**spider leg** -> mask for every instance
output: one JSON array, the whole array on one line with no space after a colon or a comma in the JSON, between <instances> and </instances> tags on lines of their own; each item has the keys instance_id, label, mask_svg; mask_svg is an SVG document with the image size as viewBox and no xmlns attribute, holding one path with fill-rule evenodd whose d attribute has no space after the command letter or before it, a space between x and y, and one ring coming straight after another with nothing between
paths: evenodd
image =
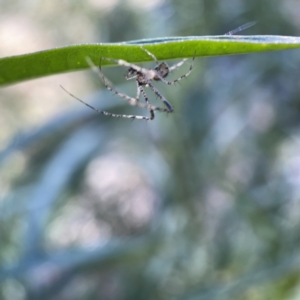
<instances>
[{"instance_id":1,"label":"spider leg","mask_svg":"<svg viewBox=\"0 0 300 300\"><path fill-rule=\"evenodd\" d=\"M152 115L150 118L148 117L136 115L135 115L116 114L108 112L99 110L82 100L75 96L69 92L62 86L60 86L64 91L72 97L79 101L88 107L92 109L98 113L111 117L120 118L134 119L145 120L153 120Z\"/></svg>"},{"instance_id":2,"label":"spider leg","mask_svg":"<svg viewBox=\"0 0 300 300\"><path fill-rule=\"evenodd\" d=\"M135 101L139 101L140 96L142 88L141 90L141 88L139 84L138 80L136 80L137 88L137 95L135 99L137 100ZM148 104L149 104L147 101L145 102Z\"/></svg>"},{"instance_id":3,"label":"spider leg","mask_svg":"<svg viewBox=\"0 0 300 300\"><path fill-rule=\"evenodd\" d=\"M156 88L150 81L147 81L147 84L152 90L163 102L167 108L167 112L171 113L172 111L173 113L173 108L169 102L167 100Z\"/></svg>"},{"instance_id":4,"label":"spider leg","mask_svg":"<svg viewBox=\"0 0 300 300\"><path fill-rule=\"evenodd\" d=\"M101 61L103 59L117 64L123 66L134 69L134 70L138 72L145 73L149 72L149 70L145 68L143 68L137 65L133 64L121 59L114 59L105 57L101 57ZM129 79L131 79L130 77Z\"/></svg>"},{"instance_id":5,"label":"spider leg","mask_svg":"<svg viewBox=\"0 0 300 300\"><path fill-rule=\"evenodd\" d=\"M184 59L178 63L173 65L174 66L169 67L169 71L172 71L181 66L185 63L185 61L189 60L188 59Z\"/></svg>"},{"instance_id":6,"label":"spider leg","mask_svg":"<svg viewBox=\"0 0 300 300\"><path fill-rule=\"evenodd\" d=\"M99 69L98 68L89 57L86 57L86 61L90 67L92 71L96 74L101 78L101 73L103 72L99 72ZM111 85L113 84L106 78L106 82ZM100 58L100 62L101 64L101 60ZM100 69L100 64L99 67Z\"/></svg>"},{"instance_id":7,"label":"spider leg","mask_svg":"<svg viewBox=\"0 0 300 300\"><path fill-rule=\"evenodd\" d=\"M150 102L145 91L141 85L139 85L138 81L137 81L139 93L143 93L142 94L148 106L149 105L150 107ZM150 111L150 119L153 120L155 116L154 111L155 110L149 109Z\"/></svg>"},{"instance_id":8,"label":"spider leg","mask_svg":"<svg viewBox=\"0 0 300 300\"><path fill-rule=\"evenodd\" d=\"M140 49L141 47L141 51L142 50L151 57L152 57L152 58L156 63L158 66L159 62L156 57L156 56L146 49L141 46Z\"/></svg>"},{"instance_id":9,"label":"spider leg","mask_svg":"<svg viewBox=\"0 0 300 300\"><path fill-rule=\"evenodd\" d=\"M125 74L124 76L126 80L130 80L136 78L136 75L128 76Z\"/></svg>"}]
</instances>

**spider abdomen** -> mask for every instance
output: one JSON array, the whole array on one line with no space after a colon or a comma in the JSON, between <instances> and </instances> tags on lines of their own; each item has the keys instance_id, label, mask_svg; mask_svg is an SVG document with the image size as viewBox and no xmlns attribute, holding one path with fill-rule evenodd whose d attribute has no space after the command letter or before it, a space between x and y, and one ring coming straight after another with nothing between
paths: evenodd
<instances>
[{"instance_id":1,"label":"spider abdomen","mask_svg":"<svg viewBox=\"0 0 300 300\"><path fill-rule=\"evenodd\" d=\"M169 69L168 65L164 62L161 63L154 68L156 69L154 69L156 72L155 76L152 78L156 81L160 81L162 76L162 78L163 78L167 77L169 73Z\"/></svg>"}]
</instances>

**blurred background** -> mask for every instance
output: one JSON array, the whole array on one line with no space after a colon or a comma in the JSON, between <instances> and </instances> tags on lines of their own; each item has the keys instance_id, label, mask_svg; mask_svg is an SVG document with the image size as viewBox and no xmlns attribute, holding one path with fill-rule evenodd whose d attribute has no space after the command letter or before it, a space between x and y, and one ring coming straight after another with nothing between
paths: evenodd
<instances>
[{"instance_id":1,"label":"blurred background","mask_svg":"<svg viewBox=\"0 0 300 300\"><path fill-rule=\"evenodd\" d=\"M238 56L197 58L193 72L181 85L169 86L157 83L159 89L175 108L174 114L157 113L154 122L110 118L97 114L65 93L59 85L100 109L120 113L148 115L147 111L129 106L107 91L97 76L90 71L67 73L12 85L0 89L0 163L0 300L41 299L156 299L194 300L200 299L300 299L300 49ZM238 34L251 35L300 35L300 2L293 0L225 0L167 0L139 1L135 0L39 1L1 0L0 5L0 57L10 56L73 44L124 41L168 36L221 35L252 20L258 24ZM134 96L136 92L135 83L124 80L125 68L104 68L105 75L122 91ZM190 66L188 61L182 68L171 75L174 79L186 72ZM159 103L149 91L154 105Z\"/></svg>"}]
</instances>

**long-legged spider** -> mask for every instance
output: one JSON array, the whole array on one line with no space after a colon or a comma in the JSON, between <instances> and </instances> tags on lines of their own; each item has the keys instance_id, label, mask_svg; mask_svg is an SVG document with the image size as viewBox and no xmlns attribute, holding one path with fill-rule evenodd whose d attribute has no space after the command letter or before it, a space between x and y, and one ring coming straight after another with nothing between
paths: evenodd
<instances>
[{"instance_id":1,"label":"long-legged spider","mask_svg":"<svg viewBox=\"0 0 300 300\"><path fill-rule=\"evenodd\" d=\"M153 120L155 116L154 111L160 111L169 113L173 112L172 106L153 84L153 81L161 81L169 85L172 85L185 78L191 73L195 56L193 58L189 69L187 73L172 81L168 81L165 79L169 73L182 65L187 59L184 59L178 63L170 67L164 62L158 62L157 58L150 52L142 47L140 48L149 55L156 62L156 66L150 70L130 63L120 59L119 60L105 57L100 57L99 69L94 65L90 59L87 60L93 71L99 75L107 89L127 101L131 105L146 108L150 111L150 117L135 115L115 114L108 112L99 110L73 95L61 86L61 88L67 92L71 96L97 112L112 117L146 120ZM135 79L137 87L137 94L135 98L129 96L112 87L108 79L104 75L101 68L101 63L103 59L129 68L125 77L128 80ZM165 105L165 108L152 106L145 91L144 87L149 87ZM139 100L141 93L147 104L140 103Z\"/></svg>"},{"instance_id":2,"label":"long-legged spider","mask_svg":"<svg viewBox=\"0 0 300 300\"><path fill-rule=\"evenodd\" d=\"M113 117L134 119L147 120L153 120L155 116L154 111L160 111L170 113L174 111L171 105L167 100L152 83L154 81L161 81L169 85L172 85L187 77L192 71L195 55L192 60L190 67L187 73L172 81L168 81L165 79L171 71L181 66L187 59L184 59L178 63L170 67L164 62L159 62L154 54L153 54L143 47L139 47L156 62L156 66L154 68L148 69L141 67L120 59L115 59L104 57L100 58L99 68L96 67L88 57L87 60L93 71L99 75L107 89L127 101L131 105L146 108L150 111L150 117L135 115L115 114L108 112L99 110L73 95L61 86L61 88L71 96L97 112L107 116ZM101 63L103 59L129 68L125 77L128 80L135 79L137 86L137 94L135 98L129 96L112 87L108 79L104 75L101 68ZM144 89L144 86L149 88L161 99L165 106L164 108L152 106ZM225 35L233 35L238 32L242 31L256 24L256 20L245 24L225 34ZM140 103L139 100L141 94L144 97L146 104Z\"/></svg>"}]
</instances>

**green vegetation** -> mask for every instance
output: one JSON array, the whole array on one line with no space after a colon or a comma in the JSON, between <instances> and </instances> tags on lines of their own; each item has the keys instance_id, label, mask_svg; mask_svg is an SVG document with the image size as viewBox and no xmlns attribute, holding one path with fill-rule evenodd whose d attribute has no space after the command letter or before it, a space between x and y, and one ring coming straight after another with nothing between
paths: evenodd
<instances>
[{"instance_id":1,"label":"green vegetation","mask_svg":"<svg viewBox=\"0 0 300 300\"><path fill-rule=\"evenodd\" d=\"M298 6L296 1L266 0L229 0L110 1L56 1L44 0L31 2L1 1L0 66L0 300L104 299L109 300L210 300L214 299L247 300L294 300L299 298L300 161L299 156L300 112L300 48ZM150 115L147 110L131 106L105 88L102 81L86 66L87 55L98 66L100 56L119 58L151 68L155 65L139 46L147 48L161 60L172 64L183 58L197 56L192 73L177 85L168 86L160 82L154 84L174 108L173 114L157 113L153 121L134 121L106 117L95 112L66 94L59 85L99 109L115 113ZM119 65L102 69L115 88L134 97L136 93L136 82L124 79L127 69ZM257 25L233 36L219 35L252 20L258 20ZM177 78L189 69L190 60L170 74L169 80ZM145 89L152 105L163 105L149 89Z\"/></svg>"},{"instance_id":2,"label":"green vegetation","mask_svg":"<svg viewBox=\"0 0 300 300\"><path fill-rule=\"evenodd\" d=\"M15 83L21 81L59 73L85 69L89 68L85 58L90 57L95 64L99 64L99 57L119 58L134 63L149 61L152 59L141 50L139 45L141 45L156 55L159 60L177 59L182 58L192 57L196 54L197 57L206 56L227 55L279 50L295 49L300 47L300 38L295 37L273 36L207 36L205 37L187 37L151 39L145 40L135 41L119 44L97 44L77 45L47 50L39 52L10 57L0 58L0 86ZM108 65L112 63L103 60L103 65Z\"/></svg>"}]
</instances>

